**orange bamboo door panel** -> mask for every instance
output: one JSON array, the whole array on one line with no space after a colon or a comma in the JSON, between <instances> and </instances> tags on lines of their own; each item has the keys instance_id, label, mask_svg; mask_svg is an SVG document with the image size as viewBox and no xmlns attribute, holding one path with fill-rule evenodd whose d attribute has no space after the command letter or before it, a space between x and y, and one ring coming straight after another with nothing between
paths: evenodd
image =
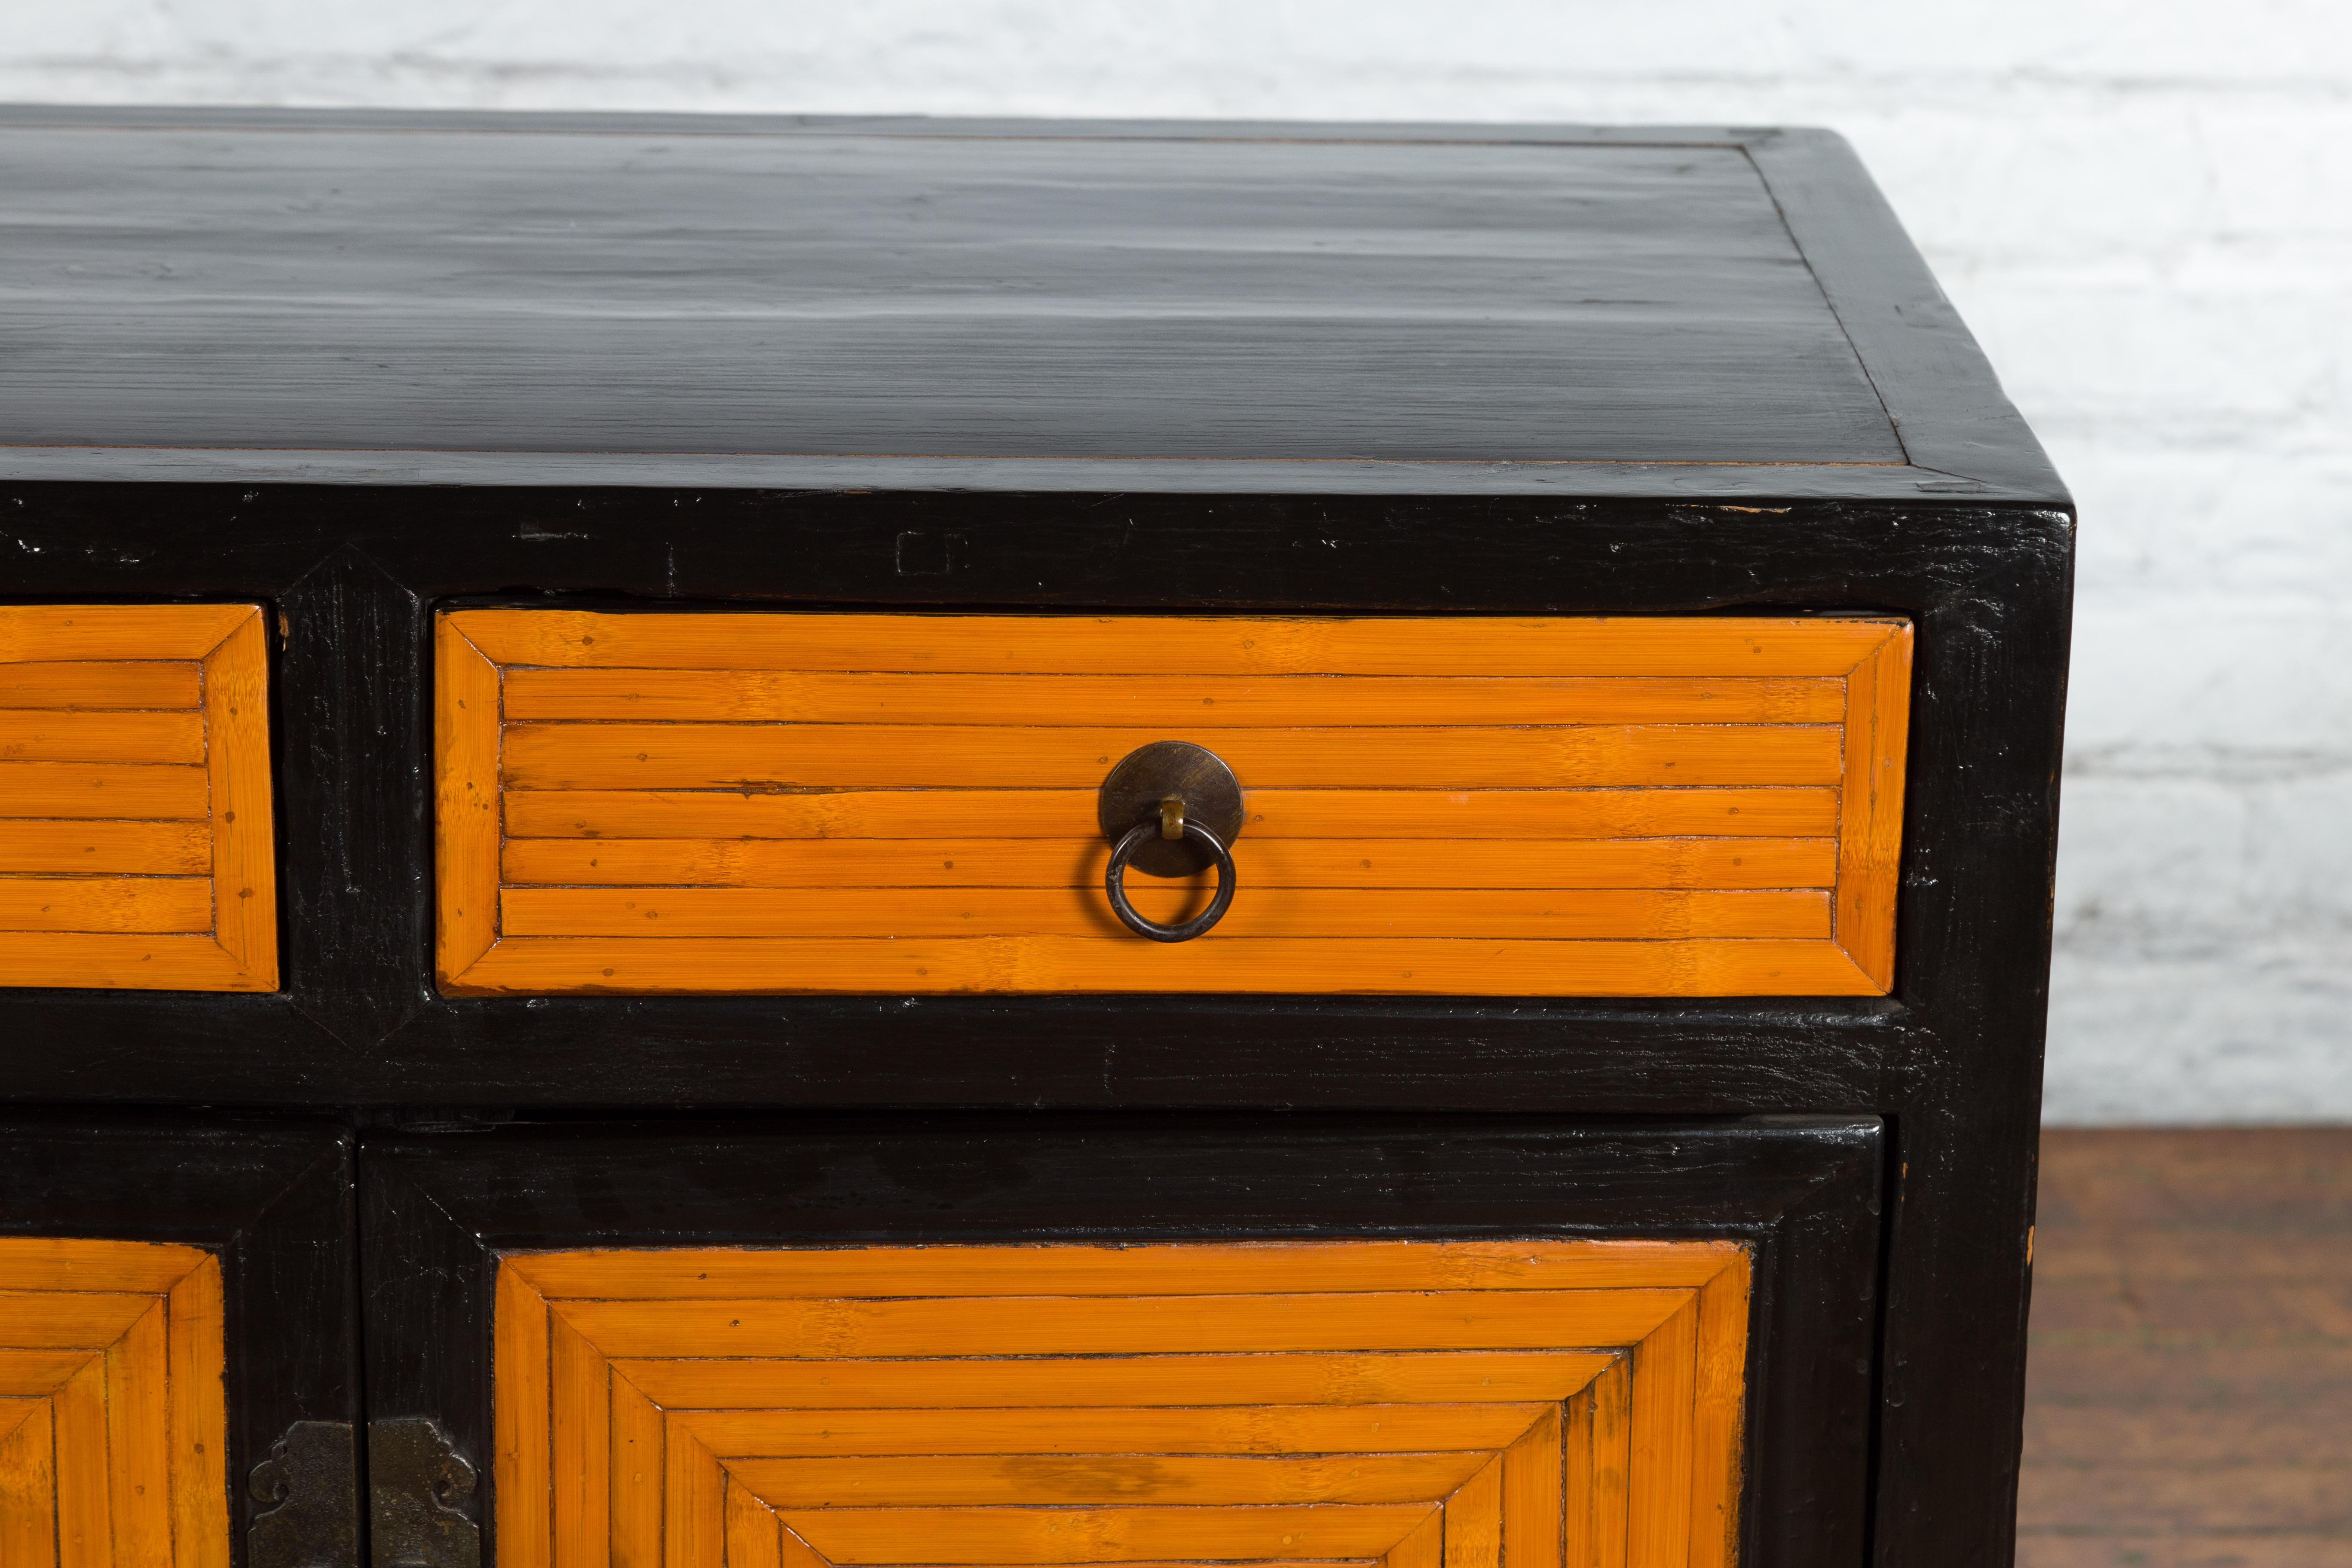
<instances>
[{"instance_id":1,"label":"orange bamboo door panel","mask_svg":"<svg viewBox=\"0 0 2352 1568\"><path fill-rule=\"evenodd\" d=\"M257 605L0 605L0 985L268 992L278 984L264 624Z\"/></svg>"},{"instance_id":2,"label":"orange bamboo door panel","mask_svg":"<svg viewBox=\"0 0 2352 1568\"><path fill-rule=\"evenodd\" d=\"M1911 629L1889 617L1437 619L761 614L682 615L472 609L437 620L438 975L447 992L1184 991L1500 994L1867 994L1891 988ZM1144 942L1120 928L1105 898L1096 789L1126 752L1163 738L1204 744L1233 766L1247 798L1233 910L1208 936L1179 945ZM1173 921L1204 903L1210 884L1135 875L1127 887L1146 917Z\"/></svg>"},{"instance_id":3,"label":"orange bamboo door panel","mask_svg":"<svg viewBox=\"0 0 2352 1568\"><path fill-rule=\"evenodd\" d=\"M636 1250L508 1254L499 1264L495 1316L496 1549L505 1568L819 1568L819 1564L1382 1563L1397 1568L1729 1568L1737 1524L1749 1258L1733 1244L1544 1240Z\"/></svg>"},{"instance_id":4,"label":"orange bamboo door panel","mask_svg":"<svg viewBox=\"0 0 2352 1568\"><path fill-rule=\"evenodd\" d=\"M229 1562L222 1275L213 1254L188 1247L104 1240L0 1237L0 1564L16 1568L227 1568Z\"/></svg>"}]
</instances>

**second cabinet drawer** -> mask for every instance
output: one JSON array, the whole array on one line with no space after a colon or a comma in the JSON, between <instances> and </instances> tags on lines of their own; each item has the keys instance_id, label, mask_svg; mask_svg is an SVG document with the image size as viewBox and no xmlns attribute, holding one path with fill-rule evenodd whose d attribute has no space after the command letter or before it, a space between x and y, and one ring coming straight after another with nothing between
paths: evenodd
<instances>
[{"instance_id":1,"label":"second cabinet drawer","mask_svg":"<svg viewBox=\"0 0 2352 1568\"><path fill-rule=\"evenodd\" d=\"M439 617L437 672L441 984L451 992L1245 992L1664 995L1876 994L1889 988L1911 633L1895 618L1370 618L594 613L471 609ZM1207 748L1229 765L1244 794L1231 913L1200 941L1146 942L1122 929L1107 900L1098 788L1128 752L1171 739ZM1211 879L1134 875L1126 887L1144 917L1175 922L1206 901Z\"/></svg>"}]
</instances>

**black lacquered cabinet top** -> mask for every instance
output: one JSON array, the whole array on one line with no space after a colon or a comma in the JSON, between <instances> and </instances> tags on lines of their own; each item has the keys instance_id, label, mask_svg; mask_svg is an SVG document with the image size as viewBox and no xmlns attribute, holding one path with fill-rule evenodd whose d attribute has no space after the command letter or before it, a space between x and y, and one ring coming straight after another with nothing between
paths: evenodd
<instances>
[{"instance_id":1,"label":"black lacquered cabinet top","mask_svg":"<svg viewBox=\"0 0 2352 1568\"><path fill-rule=\"evenodd\" d=\"M15 110L0 119L0 316L13 350L0 371L0 472L25 478L707 484L1898 497L1950 492L2061 502L2057 481L1876 192L1840 139L1822 132L1493 126L1366 126Z\"/></svg>"}]
</instances>

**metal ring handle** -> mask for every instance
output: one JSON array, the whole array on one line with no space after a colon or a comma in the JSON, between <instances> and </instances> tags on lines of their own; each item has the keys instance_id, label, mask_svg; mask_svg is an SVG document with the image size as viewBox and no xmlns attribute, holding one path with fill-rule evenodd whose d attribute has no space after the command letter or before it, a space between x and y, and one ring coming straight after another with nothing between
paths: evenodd
<instances>
[{"instance_id":1,"label":"metal ring handle","mask_svg":"<svg viewBox=\"0 0 2352 1568\"><path fill-rule=\"evenodd\" d=\"M1202 846L1214 857L1218 879L1216 892L1204 912L1181 924L1165 925L1148 920L1134 909L1123 885L1128 864L1138 850L1160 837L1161 825L1157 818L1145 818L1121 837L1112 853L1105 880L1106 890L1115 913L1130 931L1148 939L1163 942L1183 942L1203 934L1219 922L1231 905L1236 889L1234 862L1224 844L1209 829L1188 816L1183 825L1183 836Z\"/></svg>"}]
</instances>

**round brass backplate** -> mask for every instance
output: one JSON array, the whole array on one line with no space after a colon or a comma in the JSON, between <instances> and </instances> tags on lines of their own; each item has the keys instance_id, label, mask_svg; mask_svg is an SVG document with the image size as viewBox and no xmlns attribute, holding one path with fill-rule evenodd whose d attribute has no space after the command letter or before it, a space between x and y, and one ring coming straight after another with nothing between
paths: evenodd
<instances>
[{"instance_id":1,"label":"round brass backplate","mask_svg":"<svg viewBox=\"0 0 2352 1568\"><path fill-rule=\"evenodd\" d=\"M1115 844L1141 820L1161 820L1161 802L1172 798L1182 801L1185 818L1199 822L1229 848L1243 828L1244 811L1243 791L1228 764L1208 749L1181 741L1162 741L1142 746L1120 760L1107 775L1098 793L1098 824L1106 838ZM1213 856L1193 843L1179 838L1152 840L1137 852L1129 863L1132 868L1158 878L1190 877L1215 864Z\"/></svg>"}]
</instances>

